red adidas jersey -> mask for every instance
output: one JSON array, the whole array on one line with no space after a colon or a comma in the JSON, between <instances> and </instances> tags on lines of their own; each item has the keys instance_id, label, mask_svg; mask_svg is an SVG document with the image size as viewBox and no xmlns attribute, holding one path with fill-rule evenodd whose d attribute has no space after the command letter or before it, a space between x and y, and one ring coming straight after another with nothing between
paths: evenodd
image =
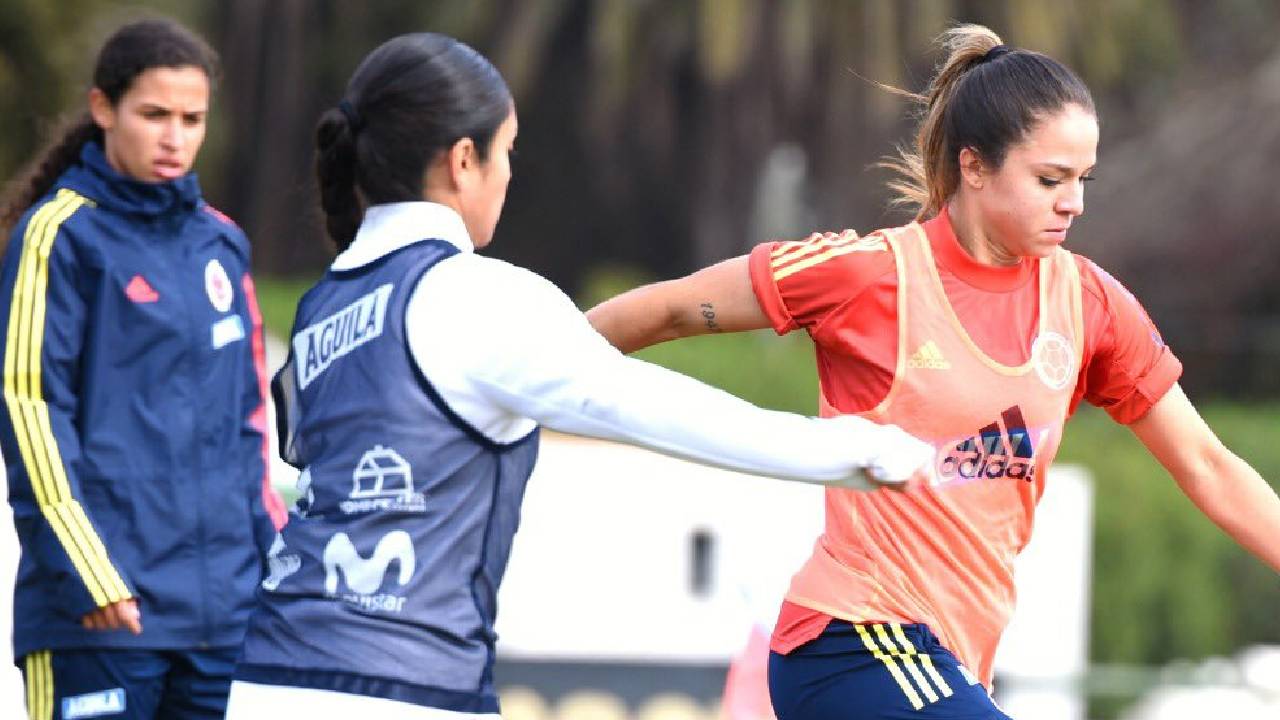
<instances>
[{"instance_id":1,"label":"red adidas jersey","mask_svg":"<svg viewBox=\"0 0 1280 720\"><path fill-rule=\"evenodd\" d=\"M803 327L813 337L822 395L832 407L846 413L869 411L883 401L893 382L898 359L898 278L894 257L883 243L869 242L850 232L813 236L801 242L763 244L754 250L749 261L753 287L762 307L779 334ZM1128 423L1140 418L1176 381L1182 369L1135 298L1108 274L1086 258L1073 256L1080 275L1083 346L1078 377L1070 403L1072 411L1082 398L1107 410L1117 422ZM923 224L946 297L966 332L985 353L998 362L1016 366L1028 361L1039 321L1037 262L1029 259L1015 267L992 267L975 262L959 245L946 212ZM820 633L830 617L816 610L786 602L771 644L775 651L786 653ZM929 363L932 349L925 344L909 359L913 363Z\"/></svg>"},{"instance_id":2,"label":"red adidas jersey","mask_svg":"<svg viewBox=\"0 0 1280 720\"><path fill-rule=\"evenodd\" d=\"M817 234L797 243L772 242L758 245L750 255L750 271L755 295L779 335L803 327L813 338L819 377L824 396L846 413L867 410L879 404L891 385L897 360L896 279L894 259L886 249L866 250L864 242L823 247L856 237L850 230L841 235ZM1086 344L1072 408L1082 399L1106 410L1118 423L1127 424L1141 417L1178 379L1182 368L1135 297L1116 280L1089 259L1075 255L1082 282ZM1005 364L1020 364L1027 361L1038 318L1034 260L1027 260L1015 267L992 267L974 261L956 240L946 212L924 223L948 298L966 330L988 355ZM774 252L788 250L790 245L801 252L784 256L775 281ZM818 257L803 254L803 246L814 248L821 261L806 265ZM799 271L785 272L801 264Z\"/></svg>"}]
</instances>

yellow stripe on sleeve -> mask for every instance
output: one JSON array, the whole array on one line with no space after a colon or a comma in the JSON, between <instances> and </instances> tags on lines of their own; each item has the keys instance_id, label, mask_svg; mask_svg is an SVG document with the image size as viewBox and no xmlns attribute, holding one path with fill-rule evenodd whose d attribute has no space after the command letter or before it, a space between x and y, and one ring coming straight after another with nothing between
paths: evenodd
<instances>
[{"instance_id":1,"label":"yellow stripe on sleeve","mask_svg":"<svg viewBox=\"0 0 1280 720\"><path fill-rule=\"evenodd\" d=\"M57 511L61 498L50 497L47 479L51 475L47 457L36 451L31 429L36 420L34 406L43 403L32 383L31 374L27 370L32 340L28 325L34 302L32 287L38 273L39 246L50 226L61 223L53 221L75 207L75 195L60 193L56 199L44 205L32 217L25 232L23 251L15 284L8 327L5 360L5 395L22 457L39 507L76 569L86 580L86 586L96 604L105 604L106 599L68 528Z\"/></svg>"},{"instance_id":2,"label":"yellow stripe on sleeve","mask_svg":"<svg viewBox=\"0 0 1280 720\"><path fill-rule=\"evenodd\" d=\"M110 603L130 597L127 587L109 561L105 548L90 523L81 505L72 494L50 421L47 404L42 401L32 407L37 425L35 435L46 447L42 455L47 457L52 471L52 482L59 514L89 561L90 568L99 579ZM30 316L32 341L29 358L30 380L33 398L42 398L41 373L41 354L45 318L48 278L48 262L57 233L58 226L87 200L73 193L68 193L75 201L74 205L53 218L49 227L45 230L37 247L37 264L34 279L35 286L31 294L33 302Z\"/></svg>"},{"instance_id":3,"label":"yellow stripe on sleeve","mask_svg":"<svg viewBox=\"0 0 1280 720\"><path fill-rule=\"evenodd\" d=\"M4 366L4 395L22 458L38 505L95 603L104 606L132 596L108 558L104 547L79 503L72 494L43 395L41 371L49 271L48 261L61 224L89 201L72 191L63 190L33 215L27 227L10 310Z\"/></svg>"},{"instance_id":4,"label":"yellow stripe on sleeve","mask_svg":"<svg viewBox=\"0 0 1280 720\"><path fill-rule=\"evenodd\" d=\"M42 513L59 539L94 600L100 606L114 602L106 588L100 562L94 562L93 545L77 517L78 503L57 479L58 472L63 470L49 423L40 377L49 253L60 225L83 204L83 198L64 190L52 203L51 213L28 226L15 294L16 318L11 315L10 336L17 335L15 369L17 411L14 420L15 430ZM88 535L97 535L89 528Z\"/></svg>"},{"instance_id":5,"label":"yellow stripe on sleeve","mask_svg":"<svg viewBox=\"0 0 1280 720\"><path fill-rule=\"evenodd\" d=\"M46 227L49 219L66 205L65 199L55 199L39 208L29 221L24 236L23 257L18 270L10 310L10 316L8 324L4 372L7 394L10 389L10 382L19 380L17 376L16 363L18 356L26 354L27 338L18 331L20 317L25 317L30 308L30 299L27 293L20 292L34 270L34 265L25 261L30 251L32 239Z\"/></svg>"},{"instance_id":6,"label":"yellow stripe on sleeve","mask_svg":"<svg viewBox=\"0 0 1280 720\"><path fill-rule=\"evenodd\" d=\"M865 646L872 655L886 666L892 676L898 684L915 710L919 710L924 707L924 703L914 688L898 666L893 657L882 651L863 624L854 624Z\"/></svg>"},{"instance_id":7,"label":"yellow stripe on sleeve","mask_svg":"<svg viewBox=\"0 0 1280 720\"><path fill-rule=\"evenodd\" d=\"M780 268L780 263L775 263L773 275L775 283L780 281L794 274L825 262L834 258L854 252L871 252L887 250L887 245L884 241L874 237L868 237L849 244L831 248Z\"/></svg>"},{"instance_id":8,"label":"yellow stripe on sleeve","mask_svg":"<svg viewBox=\"0 0 1280 720\"><path fill-rule=\"evenodd\" d=\"M816 233L803 240L780 243L771 253L771 263L776 267L794 259L817 252L829 247L844 245L859 241L859 236L850 230L842 233Z\"/></svg>"},{"instance_id":9,"label":"yellow stripe on sleeve","mask_svg":"<svg viewBox=\"0 0 1280 720\"><path fill-rule=\"evenodd\" d=\"M949 697L954 693L949 685L935 667L931 657L928 653L919 653L914 646L906 636L900 623L892 623L891 627L895 636L907 654L919 657L922 664L930 678L940 690L944 697Z\"/></svg>"},{"instance_id":10,"label":"yellow stripe on sleeve","mask_svg":"<svg viewBox=\"0 0 1280 720\"><path fill-rule=\"evenodd\" d=\"M111 565L106 550L79 502L73 497L52 429L47 403L42 403L35 408L39 427L38 436L48 439L48 455L51 461L55 486L64 503L62 514L69 527L77 528L80 541L92 558L91 564L102 577L107 594L114 598L112 602L130 597L130 593L123 580ZM45 321L48 277L48 262L57 233L57 226L52 224L45 234L39 248L39 260L32 316L33 328L38 328L42 338ZM33 368L34 398L43 396L40 381L40 346L33 342L30 367ZM67 218L86 200L81 197L79 203L66 214ZM66 217L55 218L59 225Z\"/></svg>"}]
</instances>

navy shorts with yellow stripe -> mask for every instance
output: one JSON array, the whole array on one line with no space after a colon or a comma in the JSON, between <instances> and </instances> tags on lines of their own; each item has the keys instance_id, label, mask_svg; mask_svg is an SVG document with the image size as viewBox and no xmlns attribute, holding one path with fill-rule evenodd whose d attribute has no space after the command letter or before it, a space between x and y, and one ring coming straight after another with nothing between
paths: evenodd
<instances>
[{"instance_id":1,"label":"navy shorts with yellow stripe","mask_svg":"<svg viewBox=\"0 0 1280 720\"><path fill-rule=\"evenodd\" d=\"M221 720L224 716L231 678L239 651L239 647L219 647L200 650L75 649L33 652L18 661L24 677L28 720L77 720L100 717L115 720Z\"/></svg>"},{"instance_id":2,"label":"navy shorts with yellow stripe","mask_svg":"<svg viewBox=\"0 0 1280 720\"><path fill-rule=\"evenodd\" d=\"M856 624L834 619L820 636L785 655L770 653L769 686L777 720L1012 720L995 705L986 690L924 624L874 623Z\"/></svg>"}]
</instances>

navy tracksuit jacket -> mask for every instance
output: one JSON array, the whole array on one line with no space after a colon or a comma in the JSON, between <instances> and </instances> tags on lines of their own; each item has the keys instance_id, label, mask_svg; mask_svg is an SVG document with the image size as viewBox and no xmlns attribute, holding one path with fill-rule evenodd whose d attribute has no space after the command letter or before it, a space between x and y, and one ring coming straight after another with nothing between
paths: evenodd
<instances>
[{"instance_id":1,"label":"navy tracksuit jacket","mask_svg":"<svg viewBox=\"0 0 1280 720\"><path fill-rule=\"evenodd\" d=\"M162 184L138 183L118 174L106 163L101 146L89 142L78 163L63 174L52 191L29 209L11 234L0 271L0 355L3 359L4 406L0 413L0 446L7 465L9 494L22 552L15 589L14 654L18 658L37 650L68 648L193 648L239 645L273 533L263 502L274 500L265 482L265 387L260 320L248 272L249 248L242 230L204 202L194 174ZM145 632L84 630L79 621L85 613L130 596L138 599Z\"/></svg>"}]
</instances>

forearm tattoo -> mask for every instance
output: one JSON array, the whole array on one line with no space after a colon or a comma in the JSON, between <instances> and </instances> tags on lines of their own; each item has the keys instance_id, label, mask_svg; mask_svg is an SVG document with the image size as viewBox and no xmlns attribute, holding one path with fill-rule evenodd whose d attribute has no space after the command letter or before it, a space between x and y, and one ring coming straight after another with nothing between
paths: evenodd
<instances>
[{"instance_id":1,"label":"forearm tattoo","mask_svg":"<svg viewBox=\"0 0 1280 720\"><path fill-rule=\"evenodd\" d=\"M721 332L721 328L716 321L716 314L712 303L708 302L700 303L700 312L705 322L706 327L713 332Z\"/></svg>"}]
</instances>

